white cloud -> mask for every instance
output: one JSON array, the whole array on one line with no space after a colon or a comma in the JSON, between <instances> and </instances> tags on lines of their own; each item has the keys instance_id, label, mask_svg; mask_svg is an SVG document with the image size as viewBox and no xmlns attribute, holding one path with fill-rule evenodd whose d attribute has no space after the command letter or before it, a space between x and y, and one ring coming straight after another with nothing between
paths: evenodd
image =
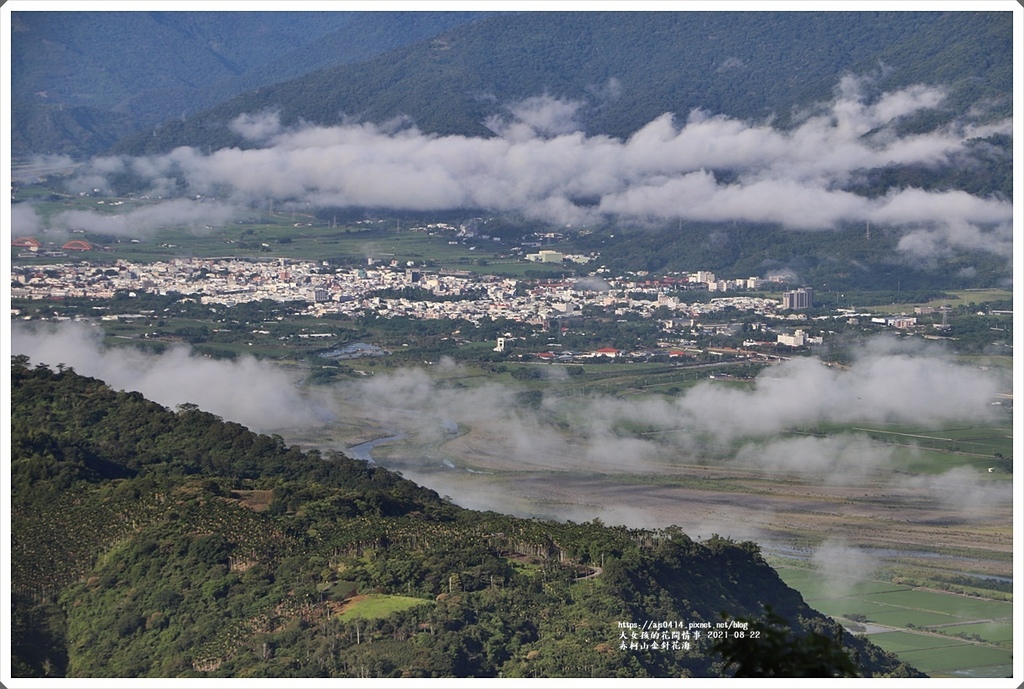
<instances>
[{"instance_id":1,"label":"white cloud","mask_svg":"<svg viewBox=\"0 0 1024 689\"><path fill-rule=\"evenodd\" d=\"M444 446L491 472L541 471L554 480L564 470L602 475L660 473L676 462L745 469L833 486L858 485L884 475L888 492L919 495L967 516L987 506L1010 504L1008 485L963 468L935 476L912 477L892 472L893 450L856 431L820 437L794 435L787 430L831 423L850 424L891 421L937 427L950 421L985 422L991 412L990 397L1001 388L991 372L958 364L940 349L882 339L867 343L847 370L830 369L813 359L800 359L766 369L747 391L703 382L675 398L555 397L560 381L551 380L539 409L521 404L517 388L494 383L460 388L438 383L427 369L400 369L328 388L304 388L295 377L270 363L243 356L235 361L207 359L181 346L156 355L127 347L105 348L97 329L74 323L34 329L17 322L12 329L12 354L27 354L34 363L71 365L79 373L104 379L116 389L137 390L168 408L191 401L206 410L263 432L315 429L347 416L371 420L376 427L405 436L414 447ZM441 459L427 451L403 456L402 471L439 491L452 493L461 504L522 511L529 502L521 493L473 498L479 484L460 482L458 474L437 473ZM651 524L651 513L620 502L623 496L608 485L608 500L595 496L597 507L551 504L551 511L567 518L592 518L596 510L609 521ZM740 526L708 523L707 529L736 534ZM638 435L637 426L657 432ZM450 376L453 363L440 364Z\"/></svg>"},{"instance_id":2,"label":"white cloud","mask_svg":"<svg viewBox=\"0 0 1024 689\"><path fill-rule=\"evenodd\" d=\"M124 213L117 214L78 210L62 211L46 221L50 228L58 230L79 229L118 236L130 236L135 237L147 235L159 229L185 225L200 229L206 226L219 226L231 220L240 210L235 206L213 201L199 201L183 199L173 199L162 203L140 206Z\"/></svg>"},{"instance_id":3,"label":"white cloud","mask_svg":"<svg viewBox=\"0 0 1024 689\"><path fill-rule=\"evenodd\" d=\"M24 203L11 206L11 233L12 237L16 237L36 234L42 227L42 220L37 214L34 206Z\"/></svg>"},{"instance_id":4,"label":"white cloud","mask_svg":"<svg viewBox=\"0 0 1024 689\"><path fill-rule=\"evenodd\" d=\"M504 138L512 140L523 140L539 136L551 136L574 133L580 130L578 114L583 102L542 96L525 99L506 107L512 118L511 122L495 115L487 120L487 127Z\"/></svg>"},{"instance_id":5,"label":"white cloud","mask_svg":"<svg viewBox=\"0 0 1024 689\"><path fill-rule=\"evenodd\" d=\"M840 83L835 99L787 130L693 110L681 125L667 112L624 140L579 131L581 103L543 95L510 105L507 117L490 119L493 137L427 135L407 123L282 127L275 113L238 116L230 126L262 147L250 149L223 149L206 154L186 146L162 156L125 160L104 159L79 171L81 184L96 184L105 174L125 166L148 178L156 189L170 190L175 176L183 178L190 193L213 195L233 203L258 204L270 199L351 206L425 210L468 208L519 212L531 218L558 223L582 223L601 218L765 222L800 230L832 229L851 222L893 227L915 235L900 246L904 252L930 255L970 247L1004 254L1008 248L1005 237L1013 206L1006 200L979 197L957 190L930 192L914 188L893 189L880 198L868 198L846 188L861 171L893 165L974 165L966 140L983 130L973 125L951 124L924 134L900 135L894 125L906 116L942 105L944 90L920 84L868 100L864 80L849 76ZM985 133L1010 132L1010 121L985 125ZM976 236L965 242L965 227Z\"/></svg>"},{"instance_id":6,"label":"white cloud","mask_svg":"<svg viewBox=\"0 0 1024 689\"><path fill-rule=\"evenodd\" d=\"M282 129L279 112L266 112L255 115L247 114L240 115L229 124L229 129L250 141L264 141L280 133Z\"/></svg>"},{"instance_id":7,"label":"white cloud","mask_svg":"<svg viewBox=\"0 0 1024 689\"><path fill-rule=\"evenodd\" d=\"M871 580L881 565L878 558L863 549L852 546L842 540L827 539L816 548L811 558L812 565L821 573L820 580L826 583L825 595L832 598L842 597L854 593L854 587L857 582Z\"/></svg>"},{"instance_id":8,"label":"white cloud","mask_svg":"<svg viewBox=\"0 0 1024 689\"><path fill-rule=\"evenodd\" d=\"M34 364L43 363L53 367L62 364L72 367L80 374L101 379L117 390L139 391L149 399L170 408L186 403L196 404L204 410L263 432L321 423L331 414L326 407L301 392L298 385L286 372L270 363L244 356L234 361L215 360L196 355L186 347L174 347L158 355L126 347L111 349L103 346L101 332L80 324L64 323L54 327L31 329L19 323L12 331L12 354L26 354Z\"/></svg>"}]
</instances>

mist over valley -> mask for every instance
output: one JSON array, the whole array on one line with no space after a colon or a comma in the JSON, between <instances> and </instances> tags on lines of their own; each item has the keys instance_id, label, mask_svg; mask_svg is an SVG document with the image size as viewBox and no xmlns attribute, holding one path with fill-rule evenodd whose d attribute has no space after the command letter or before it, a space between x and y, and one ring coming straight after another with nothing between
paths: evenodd
<instances>
[{"instance_id":1,"label":"mist over valley","mask_svg":"<svg viewBox=\"0 0 1024 689\"><path fill-rule=\"evenodd\" d=\"M1013 565L1019 502L1015 343L1020 336L1015 173L1021 174L1012 57L1019 7L914 11L646 11L335 11L92 11L10 0L1 17L11 44L11 198L4 197L6 348L11 357L9 494L15 677L741 677L757 643L690 633L732 618L796 651L781 676L1014 677Z\"/></svg>"}]
</instances>

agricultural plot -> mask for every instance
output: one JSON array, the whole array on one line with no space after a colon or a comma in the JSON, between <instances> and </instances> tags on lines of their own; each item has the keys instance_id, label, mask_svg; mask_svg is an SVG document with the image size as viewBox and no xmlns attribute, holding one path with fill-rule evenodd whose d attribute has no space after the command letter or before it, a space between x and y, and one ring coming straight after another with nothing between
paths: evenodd
<instances>
[{"instance_id":1,"label":"agricultural plot","mask_svg":"<svg viewBox=\"0 0 1024 689\"><path fill-rule=\"evenodd\" d=\"M85 232L77 235L97 248L86 256L91 260L112 262L121 259L137 262L167 261L181 256L259 258L281 257L300 260L326 260L364 262L369 259L385 263L390 261L428 263L437 267L465 270L481 273L523 277L529 271L534 274L556 274L565 270L562 265L526 262L508 253L511 246L489 240L469 238L462 241L421 231L410 231L411 222L390 220L372 224L335 225L302 212L267 212L254 211L251 218L216 226L178 226L134 233L121 231L113 234ZM35 205L37 214L48 220L60 213L79 211L115 216L143 209L156 203L132 198L53 197L46 189L27 187L21 191L23 198L36 197L47 199ZM20 260L45 263L66 260L62 258L33 258ZM551 244L552 249L569 248Z\"/></svg>"},{"instance_id":2,"label":"agricultural plot","mask_svg":"<svg viewBox=\"0 0 1024 689\"><path fill-rule=\"evenodd\" d=\"M855 623L868 626L869 639L926 673L939 676L997 677L1012 674L1012 604L902 586L880 581L850 581L845 587L842 581L827 581L815 570L779 567L778 571L786 583L800 591L811 606L848 624Z\"/></svg>"},{"instance_id":3,"label":"agricultural plot","mask_svg":"<svg viewBox=\"0 0 1024 689\"><path fill-rule=\"evenodd\" d=\"M939 631L944 634L954 636L962 635L971 638L976 636L1010 649L1013 637L1013 626L1011 621L1000 623L995 622L987 623L979 623L942 627Z\"/></svg>"},{"instance_id":4,"label":"agricultural plot","mask_svg":"<svg viewBox=\"0 0 1024 689\"><path fill-rule=\"evenodd\" d=\"M992 480L1007 480L1010 476L1010 465L1013 455L1013 430L1008 413L1005 422L997 418L993 424L969 426L954 426L946 428L929 428L900 424L876 424L826 425L804 430L815 435L832 435L842 433L855 433L892 447L892 468L908 473L933 475L945 473L955 466L969 466Z\"/></svg>"},{"instance_id":5,"label":"agricultural plot","mask_svg":"<svg viewBox=\"0 0 1024 689\"><path fill-rule=\"evenodd\" d=\"M865 433L878 440L896 445L914 446L923 450L933 450L991 457L998 453L1007 456L1012 455L1012 428L1008 426L981 426L926 429L910 426L877 424L869 426L854 426L850 430Z\"/></svg>"},{"instance_id":6,"label":"agricultural plot","mask_svg":"<svg viewBox=\"0 0 1024 689\"><path fill-rule=\"evenodd\" d=\"M958 619L950 615L941 613L903 608L893 608L889 610L869 615L869 619L873 622L887 626L900 627L912 625L919 628L924 627L944 625L954 622Z\"/></svg>"},{"instance_id":7,"label":"agricultural plot","mask_svg":"<svg viewBox=\"0 0 1024 689\"><path fill-rule=\"evenodd\" d=\"M1010 618L1012 614L1012 606L1008 603L976 599L955 595L914 589L887 592L875 595L872 599L887 605L944 613L967 619L993 619Z\"/></svg>"},{"instance_id":8,"label":"agricultural plot","mask_svg":"<svg viewBox=\"0 0 1024 689\"><path fill-rule=\"evenodd\" d=\"M908 650L897 654L902 659L921 670L933 676L943 676L951 674L971 676L1012 676L1011 662L1012 658L1010 652L976 644L964 643L938 645L937 647ZM891 650L886 648L886 640L877 638L882 635L872 635L871 640L884 649Z\"/></svg>"},{"instance_id":9,"label":"agricultural plot","mask_svg":"<svg viewBox=\"0 0 1024 689\"><path fill-rule=\"evenodd\" d=\"M979 304L994 301L1010 300L1014 297L1012 291L1000 289L973 289L947 292L949 296L937 299L921 304L914 305L906 304L878 305L870 307L872 311L876 311L880 313L896 314L912 312L915 306L938 308L948 304L955 307L960 305Z\"/></svg>"},{"instance_id":10,"label":"agricultural plot","mask_svg":"<svg viewBox=\"0 0 1024 689\"><path fill-rule=\"evenodd\" d=\"M838 598L900 590L904 588L892 583L879 581L851 579L837 582L825 580L818 571L811 569L778 568L781 575L788 585L798 590L808 599L818 599L829 598L828 592L840 590L841 594Z\"/></svg>"}]
</instances>

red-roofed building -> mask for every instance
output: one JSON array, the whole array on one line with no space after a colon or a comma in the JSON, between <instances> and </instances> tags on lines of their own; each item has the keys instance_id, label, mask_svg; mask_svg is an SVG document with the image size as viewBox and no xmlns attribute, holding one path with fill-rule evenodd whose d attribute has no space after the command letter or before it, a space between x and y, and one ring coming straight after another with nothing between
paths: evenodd
<instances>
[{"instance_id":1,"label":"red-roofed building","mask_svg":"<svg viewBox=\"0 0 1024 689\"><path fill-rule=\"evenodd\" d=\"M72 240L63 245L62 249L77 251L89 251L93 249L91 245L83 240L79 240Z\"/></svg>"}]
</instances>

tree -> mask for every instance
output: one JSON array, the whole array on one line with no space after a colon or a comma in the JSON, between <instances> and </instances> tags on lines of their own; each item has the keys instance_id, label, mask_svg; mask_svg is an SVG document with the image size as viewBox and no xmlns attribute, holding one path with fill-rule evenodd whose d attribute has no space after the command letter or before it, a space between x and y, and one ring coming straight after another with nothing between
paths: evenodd
<instances>
[{"instance_id":1,"label":"tree","mask_svg":"<svg viewBox=\"0 0 1024 689\"><path fill-rule=\"evenodd\" d=\"M773 612L770 606L765 606L765 618L761 620L735 618L728 634L714 645L713 650L723 656L725 672L734 666L733 677L860 677L857 667L843 648L840 640L818 632L811 632L801 637L796 636L784 618ZM731 620L727 614L722 614L725 621ZM742 635L736 632L745 626Z\"/></svg>"}]
</instances>

